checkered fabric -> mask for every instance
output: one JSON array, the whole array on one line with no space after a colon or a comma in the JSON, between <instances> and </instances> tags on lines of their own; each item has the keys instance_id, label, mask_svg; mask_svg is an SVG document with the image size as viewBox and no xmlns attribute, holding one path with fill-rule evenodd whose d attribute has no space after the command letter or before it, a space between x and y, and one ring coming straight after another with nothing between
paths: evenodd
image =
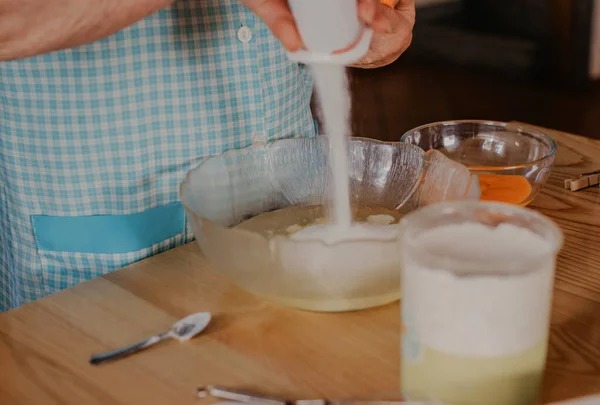
<instances>
[{"instance_id":1,"label":"checkered fabric","mask_svg":"<svg viewBox=\"0 0 600 405\"><path fill-rule=\"evenodd\" d=\"M288 61L279 43L253 14L235 0L182 0L107 39L84 46L28 59L0 64L0 310L7 310L192 240L189 230L141 251L113 254L69 253L41 250L35 240L31 219L33 215L69 216L116 215L135 213L178 201L178 184L201 159L232 149L277 138L314 135L315 129L310 110L312 83L308 70ZM237 32L242 26L250 29L253 37L246 43Z\"/></svg>"}]
</instances>

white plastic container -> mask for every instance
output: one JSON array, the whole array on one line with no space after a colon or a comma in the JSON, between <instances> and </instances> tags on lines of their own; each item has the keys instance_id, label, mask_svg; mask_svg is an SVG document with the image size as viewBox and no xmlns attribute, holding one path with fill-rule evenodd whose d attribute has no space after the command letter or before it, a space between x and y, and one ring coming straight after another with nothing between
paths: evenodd
<instances>
[{"instance_id":1,"label":"white plastic container","mask_svg":"<svg viewBox=\"0 0 600 405\"><path fill-rule=\"evenodd\" d=\"M358 60L367 53L372 37L372 31L364 26L358 19L357 2L353 0L289 0L289 4L301 36L307 49L288 54L289 59L305 63L312 63L351 64Z\"/></svg>"}]
</instances>

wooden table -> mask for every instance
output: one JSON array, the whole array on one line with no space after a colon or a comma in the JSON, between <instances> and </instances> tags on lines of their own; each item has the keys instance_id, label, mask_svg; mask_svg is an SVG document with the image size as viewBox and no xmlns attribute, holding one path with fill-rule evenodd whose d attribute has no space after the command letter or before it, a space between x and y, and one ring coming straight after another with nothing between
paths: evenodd
<instances>
[{"instance_id":1,"label":"wooden table","mask_svg":"<svg viewBox=\"0 0 600 405\"><path fill-rule=\"evenodd\" d=\"M189 244L0 316L0 405L103 404L195 404L201 402L193 396L197 386L219 384L297 399L315 397L343 398L392 397L399 391L399 305L395 304L376 309L346 314L317 314L292 310L269 305L244 292L209 267L196 246ZM558 262L548 365L544 390L544 401L554 401L600 391L600 196L598 188L572 193L563 189L563 179L591 169L600 169L600 142L560 133L551 132L559 145L556 167L548 184L533 206L556 220L565 232L566 242ZM147 336L167 327L178 318L197 311L212 311L216 317L206 333L185 344L170 342L128 359L98 367L88 366L90 353L111 349Z\"/></svg>"}]
</instances>

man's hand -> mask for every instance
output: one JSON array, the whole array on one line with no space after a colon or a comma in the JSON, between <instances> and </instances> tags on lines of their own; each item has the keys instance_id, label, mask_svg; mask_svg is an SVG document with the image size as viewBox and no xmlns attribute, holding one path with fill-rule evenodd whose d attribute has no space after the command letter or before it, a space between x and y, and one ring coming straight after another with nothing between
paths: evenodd
<instances>
[{"instance_id":1,"label":"man's hand","mask_svg":"<svg viewBox=\"0 0 600 405\"><path fill-rule=\"evenodd\" d=\"M412 39L412 31L415 20L415 5L414 0L385 0L381 2L389 5L380 4L380 0L357 0L359 17L366 25L371 27L375 33L369 53L360 61L352 66L364 68L374 68L389 64L396 60L408 47ZM288 51L294 52L304 47L293 17L286 0L242 0L242 2L261 18Z\"/></svg>"},{"instance_id":2,"label":"man's hand","mask_svg":"<svg viewBox=\"0 0 600 405\"><path fill-rule=\"evenodd\" d=\"M371 25L374 31L374 35L369 52L362 59L352 66L362 68L377 68L393 63L408 48L412 40L412 31L415 21L415 4L414 0L396 0L394 9L382 4L376 4L376 12Z\"/></svg>"}]
</instances>

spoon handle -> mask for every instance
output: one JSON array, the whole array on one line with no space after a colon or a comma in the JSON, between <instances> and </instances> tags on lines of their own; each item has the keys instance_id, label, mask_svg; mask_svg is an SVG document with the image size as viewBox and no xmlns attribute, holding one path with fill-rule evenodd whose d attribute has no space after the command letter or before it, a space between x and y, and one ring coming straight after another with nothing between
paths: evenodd
<instances>
[{"instance_id":1,"label":"spoon handle","mask_svg":"<svg viewBox=\"0 0 600 405\"><path fill-rule=\"evenodd\" d=\"M93 365L98 365L107 362L123 358L148 348L162 341L168 337L168 333L164 333L149 338L134 344L118 349L99 354L93 355L88 362Z\"/></svg>"}]
</instances>

